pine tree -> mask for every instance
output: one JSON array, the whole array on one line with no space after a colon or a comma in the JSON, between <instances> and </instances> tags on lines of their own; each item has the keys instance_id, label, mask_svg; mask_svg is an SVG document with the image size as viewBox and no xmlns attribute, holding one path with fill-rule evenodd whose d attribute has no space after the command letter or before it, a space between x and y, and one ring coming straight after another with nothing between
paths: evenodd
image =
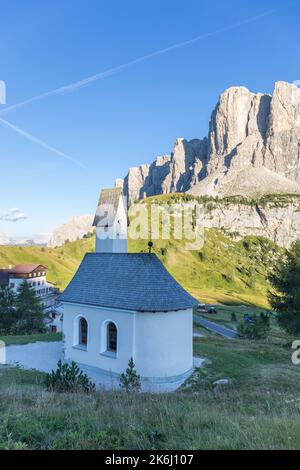
<instances>
[{"instance_id":1,"label":"pine tree","mask_svg":"<svg viewBox=\"0 0 300 470\"><path fill-rule=\"evenodd\" d=\"M7 286L0 286L0 330L4 333L9 333L12 326L16 320L15 296L12 290Z\"/></svg>"},{"instance_id":2,"label":"pine tree","mask_svg":"<svg viewBox=\"0 0 300 470\"><path fill-rule=\"evenodd\" d=\"M288 333L295 334L300 334L300 240L297 240L291 247L286 256L278 262L273 271L268 278L273 288L273 292L269 292L269 301L272 307L278 314L278 319L279 325L285 329Z\"/></svg>"},{"instance_id":3,"label":"pine tree","mask_svg":"<svg viewBox=\"0 0 300 470\"><path fill-rule=\"evenodd\" d=\"M128 366L125 373L121 374L120 380L120 384L121 388L122 388L128 392L139 391L141 387L141 384L140 377L137 373L135 369L135 365L132 357L128 362Z\"/></svg>"},{"instance_id":4,"label":"pine tree","mask_svg":"<svg viewBox=\"0 0 300 470\"><path fill-rule=\"evenodd\" d=\"M43 332L45 328L43 323L44 316L43 307L39 299L36 294L35 290L29 286L25 281L19 287L17 292L16 299L16 313L17 321L15 325L15 333L19 334L24 333L28 333Z\"/></svg>"}]
</instances>

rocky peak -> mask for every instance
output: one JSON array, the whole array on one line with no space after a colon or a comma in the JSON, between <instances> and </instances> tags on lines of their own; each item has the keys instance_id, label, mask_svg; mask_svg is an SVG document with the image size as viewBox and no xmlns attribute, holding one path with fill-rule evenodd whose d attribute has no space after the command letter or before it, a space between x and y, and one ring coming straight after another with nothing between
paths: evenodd
<instances>
[{"instance_id":1,"label":"rocky peak","mask_svg":"<svg viewBox=\"0 0 300 470\"><path fill-rule=\"evenodd\" d=\"M279 132L288 131L296 128L300 128L300 89L295 85L284 82L276 82L274 92L272 97L269 121L269 136Z\"/></svg>"},{"instance_id":2,"label":"rocky peak","mask_svg":"<svg viewBox=\"0 0 300 470\"><path fill-rule=\"evenodd\" d=\"M159 157L151 164L130 169L124 183L124 190L131 202L144 196L173 192L183 192L190 191L194 194L223 195L241 195L264 194L268 192L300 192L300 89L294 85L284 82L276 82L273 94L252 93L246 87L231 87L222 94L216 107L211 116L208 138L188 140L181 138L176 140L171 156Z\"/></svg>"},{"instance_id":3,"label":"rocky peak","mask_svg":"<svg viewBox=\"0 0 300 470\"><path fill-rule=\"evenodd\" d=\"M268 114L270 107L270 97L266 95L251 93L246 87L232 87L225 91L221 96L219 102L212 115L210 126L209 138L210 144L210 153L219 155L228 154L238 145L242 143L249 135L256 134L265 134L266 130L266 124L265 119Z\"/></svg>"},{"instance_id":4,"label":"rocky peak","mask_svg":"<svg viewBox=\"0 0 300 470\"><path fill-rule=\"evenodd\" d=\"M52 234L47 246L51 248L63 245L67 240L74 241L81 238L88 233L94 231L94 229L92 225L94 217L93 215L82 215L71 217L68 221L57 228Z\"/></svg>"}]
</instances>

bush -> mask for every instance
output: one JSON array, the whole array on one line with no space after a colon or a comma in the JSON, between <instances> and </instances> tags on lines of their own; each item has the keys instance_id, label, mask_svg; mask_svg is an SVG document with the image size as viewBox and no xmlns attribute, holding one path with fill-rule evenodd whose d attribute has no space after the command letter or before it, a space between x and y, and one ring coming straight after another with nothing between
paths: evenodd
<instances>
[{"instance_id":1,"label":"bush","mask_svg":"<svg viewBox=\"0 0 300 470\"><path fill-rule=\"evenodd\" d=\"M233 322L237 322L237 317L235 312L232 312L231 315L231 321Z\"/></svg>"},{"instance_id":2,"label":"bush","mask_svg":"<svg viewBox=\"0 0 300 470\"><path fill-rule=\"evenodd\" d=\"M249 339L262 339L266 337L269 331L270 327L270 321L269 316L263 313L258 317L254 316L252 320L248 322L244 321L239 323L237 328L238 334L242 337Z\"/></svg>"},{"instance_id":3,"label":"bush","mask_svg":"<svg viewBox=\"0 0 300 470\"><path fill-rule=\"evenodd\" d=\"M165 247L161 248L160 251L162 256L166 256L167 252L167 248Z\"/></svg>"},{"instance_id":4,"label":"bush","mask_svg":"<svg viewBox=\"0 0 300 470\"><path fill-rule=\"evenodd\" d=\"M72 361L71 365L63 364L61 360L57 363L57 370L50 373L46 375L45 382L46 387L50 391L60 392L79 393L84 393L89 394L95 391L96 387L90 380L87 375L82 372L75 362Z\"/></svg>"},{"instance_id":5,"label":"bush","mask_svg":"<svg viewBox=\"0 0 300 470\"><path fill-rule=\"evenodd\" d=\"M121 388L122 388L128 392L139 391L141 387L141 384L140 377L137 373L135 369L135 365L132 357L128 362L128 366L125 373L122 374L120 380L120 384Z\"/></svg>"}]
</instances>

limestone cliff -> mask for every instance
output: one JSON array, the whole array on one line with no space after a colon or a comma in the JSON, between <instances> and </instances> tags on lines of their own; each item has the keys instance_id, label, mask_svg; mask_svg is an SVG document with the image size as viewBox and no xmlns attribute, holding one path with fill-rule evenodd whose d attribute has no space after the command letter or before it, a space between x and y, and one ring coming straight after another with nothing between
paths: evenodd
<instances>
[{"instance_id":1,"label":"limestone cliff","mask_svg":"<svg viewBox=\"0 0 300 470\"><path fill-rule=\"evenodd\" d=\"M300 197L288 197L284 200L275 196L268 201L260 200L250 202L241 202L216 201L212 203L206 204L204 223L206 228L217 228L233 234L238 238L249 235L263 236L270 239L280 246L288 248L292 242L298 239L300 235Z\"/></svg>"},{"instance_id":2,"label":"limestone cliff","mask_svg":"<svg viewBox=\"0 0 300 470\"><path fill-rule=\"evenodd\" d=\"M130 169L124 181L124 190L130 202L148 196L173 192L190 192L196 195L200 194L218 196L242 195L247 196L276 193L300 193L300 89L289 83L277 82L272 95L252 93L244 87L231 87L223 93L211 117L208 138L190 140L178 139L170 156L158 157L153 163Z\"/></svg>"}]
</instances>

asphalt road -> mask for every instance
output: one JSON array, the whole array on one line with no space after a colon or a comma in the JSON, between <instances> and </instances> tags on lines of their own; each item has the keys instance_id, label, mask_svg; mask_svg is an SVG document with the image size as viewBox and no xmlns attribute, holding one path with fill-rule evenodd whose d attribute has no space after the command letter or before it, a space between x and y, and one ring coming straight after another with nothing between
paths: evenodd
<instances>
[{"instance_id":1,"label":"asphalt road","mask_svg":"<svg viewBox=\"0 0 300 470\"><path fill-rule=\"evenodd\" d=\"M203 318L199 315L194 315L194 322L199 324L220 335L229 339L233 339L237 337L237 333L234 331L224 326L215 323L210 321Z\"/></svg>"}]
</instances>

